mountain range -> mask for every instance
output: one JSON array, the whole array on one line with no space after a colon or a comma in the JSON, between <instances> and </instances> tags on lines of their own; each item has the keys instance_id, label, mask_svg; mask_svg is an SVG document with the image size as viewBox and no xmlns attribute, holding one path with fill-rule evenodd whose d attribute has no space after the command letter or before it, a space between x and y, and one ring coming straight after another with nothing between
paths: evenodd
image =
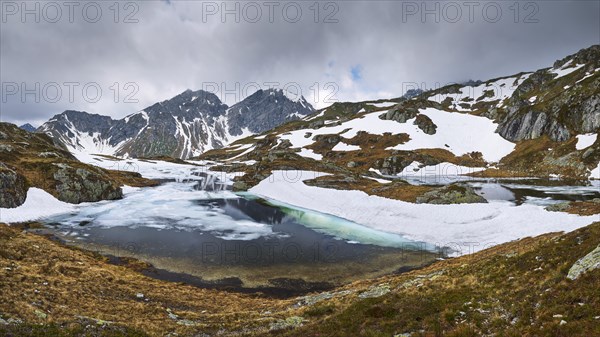
<instances>
[{"instance_id":1,"label":"mountain range","mask_svg":"<svg viewBox=\"0 0 600 337\"><path fill-rule=\"evenodd\" d=\"M410 166L424 167L447 162L468 167L485 167L488 175L493 169L523 175L531 174L582 177L594 171L600 158L596 139L587 147L580 149L583 143L576 144L582 137L589 141L600 127L600 45L594 45L557 61L549 67L488 80L449 85L433 90L413 90L398 98L348 103L337 103L317 111L302 97L296 98L278 89L260 90L230 107L222 103L216 95L205 91L186 91L174 97L118 120L105 116L76 111L66 111L53 117L36 130L51 136L57 144L73 152L97 153L125 157L146 157L167 156L184 159L200 156L221 160L236 158L257 160L274 151L286 150L305 158L335 162L354 171L394 174L402 173ZM375 138L388 140L386 148L366 147L364 141L377 142ZM353 151L360 149L364 153L353 157ZM379 126L382 121L392 121L396 123ZM266 132L268 137L251 138ZM270 148L261 145L271 139ZM227 147L232 151L215 151ZM240 145L251 143L250 149Z\"/></svg>"},{"instance_id":2,"label":"mountain range","mask_svg":"<svg viewBox=\"0 0 600 337\"><path fill-rule=\"evenodd\" d=\"M115 120L110 117L79 111L69 110L56 115L37 129L53 138L57 144L73 152L82 152L131 157L144 157L167 156L184 159L196 156L208 150L221 148L232 141L249 135L263 132L286 122L299 119L314 112L314 108L301 96L296 98L280 89L259 90L240 102L230 107L222 103L215 94L201 90L195 91L188 90L170 99L155 104L119 120Z\"/></svg>"}]
</instances>

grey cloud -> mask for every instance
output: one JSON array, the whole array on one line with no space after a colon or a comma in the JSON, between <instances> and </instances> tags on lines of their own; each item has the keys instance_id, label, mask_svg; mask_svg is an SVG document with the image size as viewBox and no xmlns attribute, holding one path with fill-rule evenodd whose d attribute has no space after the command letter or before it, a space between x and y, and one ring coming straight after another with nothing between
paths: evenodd
<instances>
[{"instance_id":1,"label":"grey cloud","mask_svg":"<svg viewBox=\"0 0 600 337\"><path fill-rule=\"evenodd\" d=\"M1 23L0 78L2 83L12 82L43 85L52 82L98 83L104 93L98 103L86 102L79 91L72 103L67 100L64 87L62 99L54 104L43 99L38 104L29 95L24 103L16 95L1 103L0 120L18 123L30 122L39 124L68 108L121 117L173 96L188 88L199 89L208 83L225 83L228 89L253 83L263 84L267 82L298 83L311 102L315 82L322 91L316 106L324 106L325 84L332 81L340 88L335 97L340 101L401 96L408 83L423 83L427 87L470 79L485 79L548 66L554 61L578 50L600 42L600 4L596 1L537 1L537 23L523 23L524 16L530 12L520 7L519 23L515 23L509 2L496 2L504 10L498 23L488 23L477 11L472 24L465 13L455 24L443 19L437 24L429 15L424 23L417 14L402 18L408 5L421 5L422 1L360 1L338 2L337 23L315 23L310 8L313 2L297 2L303 8L303 17L296 23L285 22L279 12L269 24L265 11L259 23L233 22L231 15L225 24L216 15L203 22L201 1L139 1L138 23L114 23L108 3L103 3L103 16L98 23L89 23L76 16L74 24L63 19L56 23L21 21L11 16ZM135 96L137 103L122 103L127 92L122 85L133 81L140 89ZM358 64L361 68L362 79L353 82L349 70ZM115 103L111 86L116 82L120 83L119 102ZM453 2L466 11L465 2ZM229 95L226 102L232 105L235 96ZM321 7L322 20L327 11ZM481 9L487 2L477 2ZM121 20L126 12L121 8Z\"/></svg>"}]
</instances>

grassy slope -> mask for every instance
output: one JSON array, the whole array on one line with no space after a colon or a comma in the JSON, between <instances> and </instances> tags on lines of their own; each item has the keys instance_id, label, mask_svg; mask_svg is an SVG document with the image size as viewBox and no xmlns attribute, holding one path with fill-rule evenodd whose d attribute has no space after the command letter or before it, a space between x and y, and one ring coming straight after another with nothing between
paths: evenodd
<instances>
[{"instance_id":1,"label":"grassy slope","mask_svg":"<svg viewBox=\"0 0 600 337\"><path fill-rule=\"evenodd\" d=\"M412 332L414 336L583 336L600 335L600 295L600 270L591 271L573 282L565 278L571 265L600 244L600 222L566 235L549 234L497 246L473 255L438 262L420 270L357 282L335 290L349 293L308 305L296 307L297 299L279 300L198 288L150 279L129 268L107 264L102 257L86 252L64 247L41 236L26 233L0 224L0 313L3 319L18 318L26 322L18 325L0 326L0 334L30 335L33 330L47 334L56 329L64 330L65 335L79 335L83 330L112 335L163 335L174 332L187 337L201 332L213 334L220 330L223 335L355 336L390 336L396 333ZM391 291L381 297L362 299L358 295L368 290L381 289L382 285ZM304 321L301 327L270 331L273 324L287 320L293 322ZM168 309L177 315L177 319L170 318ZM137 298L136 293L144 293L144 299Z\"/></svg>"},{"instance_id":2,"label":"grassy slope","mask_svg":"<svg viewBox=\"0 0 600 337\"><path fill-rule=\"evenodd\" d=\"M155 186L156 182L143 178L137 173L104 169L80 162L67 151L54 145L49 137L44 134L26 132L9 123L0 123L0 132L8 136L4 139L0 138L0 145L11 149L7 151L0 151L0 162L4 163L24 176L29 186L41 188L57 197L56 182L53 175L59 168L54 164L63 163L75 168L81 168L95 173L101 178L111 182L114 188L122 185L139 186Z\"/></svg>"},{"instance_id":3,"label":"grassy slope","mask_svg":"<svg viewBox=\"0 0 600 337\"><path fill-rule=\"evenodd\" d=\"M43 324L63 328L70 328L74 331L94 320L115 322L106 326L124 327L157 336L175 332L188 336L195 331L215 332L221 329L232 330L250 328L267 324L275 320L286 301L256 299L249 295L228 293L150 279L124 266L109 265L103 257L87 252L62 246L42 236L23 232L13 227L0 224L0 314L3 319L16 318L24 320L26 325L7 327L0 324L0 335L4 336L9 331L29 330L31 324ZM274 313L265 317L260 314L268 310ZM170 318L168 309L180 319ZM144 298L136 298L137 293L144 294Z\"/></svg>"},{"instance_id":4,"label":"grassy slope","mask_svg":"<svg viewBox=\"0 0 600 337\"><path fill-rule=\"evenodd\" d=\"M474 255L437 263L422 270L399 276L383 278L376 283L387 283L392 291L379 298L323 302L305 314L311 319L299 330L288 332L289 336L389 336L400 333L414 333L410 336L480 336L485 335L508 336L600 336L600 270L595 270L574 281L565 278L570 266L578 259L586 255L600 243L600 222L586 228L565 235L549 234L502 245ZM443 270L443 275L413 283L415 274L431 274Z\"/></svg>"}]
</instances>

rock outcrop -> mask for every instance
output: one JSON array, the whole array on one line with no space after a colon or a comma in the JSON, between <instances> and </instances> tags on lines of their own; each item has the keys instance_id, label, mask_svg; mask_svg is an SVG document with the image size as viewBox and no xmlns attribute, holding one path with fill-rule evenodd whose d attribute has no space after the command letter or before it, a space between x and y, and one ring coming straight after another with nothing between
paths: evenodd
<instances>
[{"instance_id":1,"label":"rock outcrop","mask_svg":"<svg viewBox=\"0 0 600 337\"><path fill-rule=\"evenodd\" d=\"M417 197L416 201L417 203L440 204L452 204L475 203L487 203L486 199L476 194L472 188L466 185L456 184L451 184L425 193L421 196Z\"/></svg>"},{"instance_id":2,"label":"rock outcrop","mask_svg":"<svg viewBox=\"0 0 600 337\"><path fill-rule=\"evenodd\" d=\"M44 190L62 201L71 203L92 202L103 200L117 199L122 197L119 179L124 178L110 171L80 162L67 151L54 145L52 139L44 134L27 132L12 124L6 123L0 123L0 148L10 149L10 151L0 151L0 207L16 207L22 204L25 200L28 187L36 187Z\"/></svg>"},{"instance_id":3,"label":"rock outcrop","mask_svg":"<svg viewBox=\"0 0 600 337\"><path fill-rule=\"evenodd\" d=\"M595 45L556 62L552 68L539 70L531 74L523 83L518 86L506 104L497 132L509 141L518 141L537 138L547 134L552 140L561 142L570 139L572 133L579 134L594 132L600 127L600 74L596 71L600 66L600 45ZM556 74L562 72L569 72L562 76Z\"/></svg>"},{"instance_id":4,"label":"rock outcrop","mask_svg":"<svg viewBox=\"0 0 600 337\"><path fill-rule=\"evenodd\" d=\"M56 190L58 194L58 199L67 202L77 204L83 202L92 202L102 200L110 200L122 198L122 190L101 173L91 167L87 169L83 168L75 168L66 164L55 164L59 169L52 175L56 183Z\"/></svg>"},{"instance_id":5,"label":"rock outcrop","mask_svg":"<svg viewBox=\"0 0 600 337\"><path fill-rule=\"evenodd\" d=\"M413 124L418 126L423 132L427 134L432 135L436 133L437 126L429 117L425 115L420 114L418 115L417 115Z\"/></svg>"},{"instance_id":6,"label":"rock outcrop","mask_svg":"<svg viewBox=\"0 0 600 337\"><path fill-rule=\"evenodd\" d=\"M26 201L28 187L24 177L3 163L0 162L0 208L11 208L18 207Z\"/></svg>"},{"instance_id":7,"label":"rock outcrop","mask_svg":"<svg viewBox=\"0 0 600 337\"><path fill-rule=\"evenodd\" d=\"M404 108L401 103L378 117L381 119L384 120L392 120L401 123L405 123L409 120L415 118L419 113L417 109L409 108Z\"/></svg>"}]
</instances>

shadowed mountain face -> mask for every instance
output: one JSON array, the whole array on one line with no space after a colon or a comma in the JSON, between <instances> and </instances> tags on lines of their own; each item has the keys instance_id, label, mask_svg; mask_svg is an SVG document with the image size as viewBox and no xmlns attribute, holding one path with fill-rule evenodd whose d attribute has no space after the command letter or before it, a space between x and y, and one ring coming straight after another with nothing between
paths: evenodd
<instances>
[{"instance_id":1,"label":"shadowed mountain face","mask_svg":"<svg viewBox=\"0 0 600 337\"><path fill-rule=\"evenodd\" d=\"M280 90L260 90L229 109L216 95L202 90L196 91L188 90L168 100L157 103L143 110L119 120L114 120L109 117L77 111L66 111L55 116L41 126L37 131L47 133L60 145L74 152L86 152L135 157L170 156L183 159L198 155L208 150L221 148L239 136L264 132L285 122L298 119L313 112L312 106L302 97L296 99Z\"/></svg>"},{"instance_id":2,"label":"shadowed mountain face","mask_svg":"<svg viewBox=\"0 0 600 337\"><path fill-rule=\"evenodd\" d=\"M278 126L286 122L304 117L304 115L314 112L312 106L301 96L296 97L281 90L260 90L255 93L244 100L232 106L228 111L229 127L229 132L233 135L241 135L245 127L252 133L260 133Z\"/></svg>"}]
</instances>

